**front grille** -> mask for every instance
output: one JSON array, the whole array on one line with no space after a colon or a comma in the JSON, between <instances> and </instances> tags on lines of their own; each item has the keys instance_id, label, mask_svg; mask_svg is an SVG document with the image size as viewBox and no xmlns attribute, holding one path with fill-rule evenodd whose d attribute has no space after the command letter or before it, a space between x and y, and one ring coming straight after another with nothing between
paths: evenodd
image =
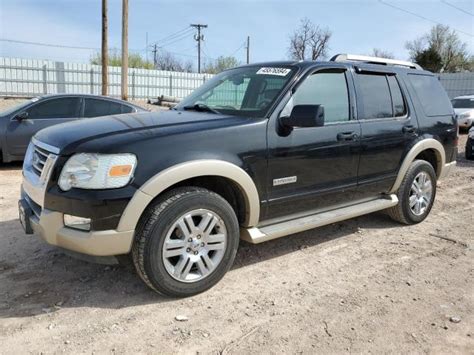
<instances>
[{"instance_id":1,"label":"front grille","mask_svg":"<svg viewBox=\"0 0 474 355\"><path fill-rule=\"evenodd\" d=\"M34 172L39 176L41 176L44 167L50 153L47 151L35 145L34 150L32 157L31 165L33 169Z\"/></svg>"}]
</instances>

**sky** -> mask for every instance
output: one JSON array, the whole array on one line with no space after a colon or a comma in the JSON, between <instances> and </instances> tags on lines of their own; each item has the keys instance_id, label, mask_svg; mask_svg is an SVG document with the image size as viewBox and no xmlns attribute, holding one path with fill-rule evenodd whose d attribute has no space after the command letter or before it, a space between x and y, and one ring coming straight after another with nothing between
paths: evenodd
<instances>
[{"instance_id":1,"label":"sky","mask_svg":"<svg viewBox=\"0 0 474 355\"><path fill-rule=\"evenodd\" d=\"M153 54L145 49L158 41L159 50L171 51L182 60L197 63L197 49L192 30L187 30L191 23L207 24L208 28L204 29L203 61L210 61L222 55L226 56L233 55L241 62L245 61L245 40L250 35L250 62L287 59L289 36L298 26L302 18L306 17L321 27L330 29L332 33L329 52L330 56L337 53L370 54L373 48L378 48L391 52L399 59L409 59L405 43L428 32L436 22L448 25L457 30L461 40L467 43L470 52L474 54L474 1L440 0L423 1L391 0L300 1L296 0L129 0L129 49L151 58ZM58 48L0 41L0 56L23 58L46 59L87 63L101 43L101 0L0 0L0 39L4 39L92 48L88 49ZM109 0L109 47L121 48L121 0ZM410 14L385 4L394 6L413 13Z\"/></svg>"}]
</instances>

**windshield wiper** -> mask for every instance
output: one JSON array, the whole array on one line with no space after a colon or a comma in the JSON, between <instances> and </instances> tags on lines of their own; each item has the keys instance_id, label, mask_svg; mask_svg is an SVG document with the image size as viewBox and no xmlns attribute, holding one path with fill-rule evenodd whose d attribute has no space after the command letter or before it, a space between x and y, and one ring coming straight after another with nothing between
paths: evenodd
<instances>
[{"instance_id":1,"label":"windshield wiper","mask_svg":"<svg viewBox=\"0 0 474 355\"><path fill-rule=\"evenodd\" d=\"M197 103L193 105L184 106L183 109L186 110L192 110L202 112L211 112L209 113L219 114L220 112L210 107L205 104L199 103Z\"/></svg>"}]
</instances>

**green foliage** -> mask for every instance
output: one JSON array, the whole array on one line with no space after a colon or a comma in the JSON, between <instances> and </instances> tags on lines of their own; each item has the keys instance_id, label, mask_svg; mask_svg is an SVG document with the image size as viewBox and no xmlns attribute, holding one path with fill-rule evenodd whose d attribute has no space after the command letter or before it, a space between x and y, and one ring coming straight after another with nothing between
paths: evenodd
<instances>
[{"instance_id":1,"label":"green foliage","mask_svg":"<svg viewBox=\"0 0 474 355\"><path fill-rule=\"evenodd\" d=\"M440 72L443 66L442 59L438 52L432 47L417 53L415 56L414 61L425 69L434 72Z\"/></svg>"},{"instance_id":2,"label":"green foliage","mask_svg":"<svg viewBox=\"0 0 474 355\"><path fill-rule=\"evenodd\" d=\"M467 44L461 41L457 33L448 26L440 25L436 25L431 28L430 32L412 41L406 42L406 48L409 50L411 59L426 69L436 72L452 72L469 71L473 69L474 65L474 59L467 49Z\"/></svg>"},{"instance_id":3,"label":"green foliage","mask_svg":"<svg viewBox=\"0 0 474 355\"><path fill-rule=\"evenodd\" d=\"M155 69L153 63L144 59L140 54L134 53L129 53L128 60L128 64L129 68ZM122 65L122 60L120 51L116 50L112 50L109 54L108 59L108 66L119 67ZM101 65L102 58L100 53L95 53L90 60L91 64L97 65Z\"/></svg>"},{"instance_id":4,"label":"green foliage","mask_svg":"<svg viewBox=\"0 0 474 355\"><path fill-rule=\"evenodd\" d=\"M224 70L236 67L240 65L239 61L234 57L232 56L221 56L217 58L217 59L214 63L210 63L205 66L203 72L205 72L211 74L216 74Z\"/></svg>"}]
</instances>

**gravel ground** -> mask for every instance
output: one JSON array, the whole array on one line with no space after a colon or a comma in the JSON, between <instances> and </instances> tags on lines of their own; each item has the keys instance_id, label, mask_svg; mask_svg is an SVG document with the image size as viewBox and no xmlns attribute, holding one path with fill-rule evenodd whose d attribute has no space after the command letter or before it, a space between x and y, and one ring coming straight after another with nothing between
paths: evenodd
<instances>
[{"instance_id":1,"label":"gravel ground","mask_svg":"<svg viewBox=\"0 0 474 355\"><path fill-rule=\"evenodd\" d=\"M474 163L463 159L465 136L461 136L458 166L450 177L439 184L436 204L427 220L415 226L401 226L380 213L366 216L258 245L241 244L234 267L218 285L206 293L188 299L172 299L159 296L148 290L130 268L91 264L71 258L58 249L47 245L36 236L24 236L17 218L17 207L21 177L21 164L11 164L0 167L0 345L0 353L155 353L344 353L474 353L474 304L473 259Z\"/></svg>"}]
</instances>

